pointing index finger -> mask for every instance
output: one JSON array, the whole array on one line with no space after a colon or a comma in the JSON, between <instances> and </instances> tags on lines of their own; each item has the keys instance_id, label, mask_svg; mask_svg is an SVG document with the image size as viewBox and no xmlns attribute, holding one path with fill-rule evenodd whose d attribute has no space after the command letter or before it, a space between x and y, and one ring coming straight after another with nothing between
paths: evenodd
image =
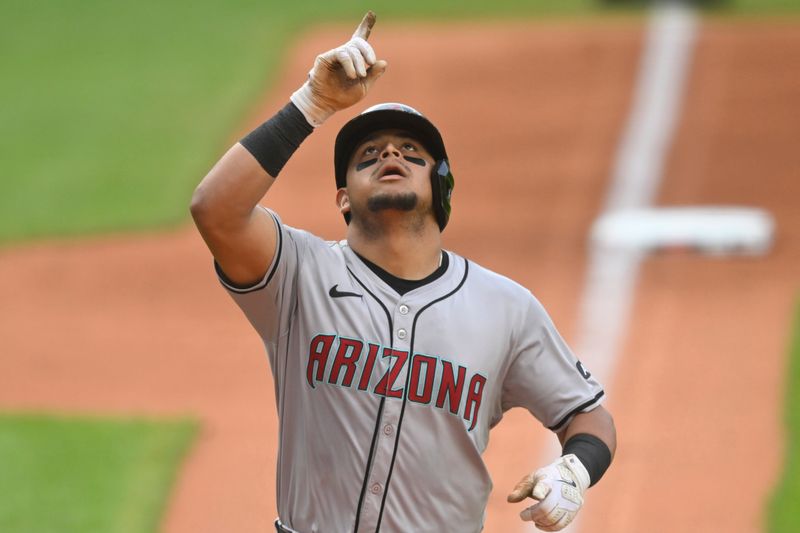
<instances>
[{"instance_id":1,"label":"pointing index finger","mask_svg":"<svg viewBox=\"0 0 800 533\"><path fill-rule=\"evenodd\" d=\"M374 12L370 10L364 16L362 20L352 36L355 37L360 37L367 40L376 21L376 16Z\"/></svg>"}]
</instances>

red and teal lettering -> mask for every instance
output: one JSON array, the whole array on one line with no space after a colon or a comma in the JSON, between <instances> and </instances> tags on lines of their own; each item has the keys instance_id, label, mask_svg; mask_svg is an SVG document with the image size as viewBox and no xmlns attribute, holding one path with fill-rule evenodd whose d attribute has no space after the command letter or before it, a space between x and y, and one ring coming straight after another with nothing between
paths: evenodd
<instances>
[{"instance_id":1,"label":"red and teal lettering","mask_svg":"<svg viewBox=\"0 0 800 533\"><path fill-rule=\"evenodd\" d=\"M482 395L486 379L485 377L475 373L469 384L464 413L464 420L471 421L470 431L475 427L477 420L482 399Z\"/></svg>"},{"instance_id":2,"label":"red and teal lettering","mask_svg":"<svg viewBox=\"0 0 800 533\"><path fill-rule=\"evenodd\" d=\"M461 366L458 367L458 378L454 378L452 362L442 360L442 376L436 402L436 407L442 409L444 408L445 399L449 404L449 409L452 414L458 414L464 384L465 380L466 368Z\"/></svg>"},{"instance_id":3,"label":"red and teal lettering","mask_svg":"<svg viewBox=\"0 0 800 533\"><path fill-rule=\"evenodd\" d=\"M363 367L361 376L359 382L358 389L362 391L366 391L369 385L370 379L378 351L379 351L381 345L369 343L367 358Z\"/></svg>"},{"instance_id":4,"label":"red and teal lettering","mask_svg":"<svg viewBox=\"0 0 800 533\"><path fill-rule=\"evenodd\" d=\"M356 371L357 362L360 357L363 345L361 340L344 338L339 337L339 345L331 370L328 382L332 384L338 384L339 379L339 375L343 367L346 369L342 386L350 387Z\"/></svg>"},{"instance_id":5,"label":"red and teal lettering","mask_svg":"<svg viewBox=\"0 0 800 533\"><path fill-rule=\"evenodd\" d=\"M432 389L435 376L437 358L420 354L416 354L412 360L410 381L408 395L408 400L420 403L426 403L430 402L432 395ZM420 374L424 372L424 380L421 393L419 390Z\"/></svg>"},{"instance_id":6,"label":"red and teal lettering","mask_svg":"<svg viewBox=\"0 0 800 533\"><path fill-rule=\"evenodd\" d=\"M403 393L403 389L394 389L393 387L398 377L400 372L404 366L408 357L408 352L396 350L389 348L384 348L382 357L386 358L389 357L397 359L389 367L384 375L374 389L375 394L383 395L388 397L401 398Z\"/></svg>"},{"instance_id":7,"label":"red and teal lettering","mask_svg":"<svg viewBox=\"0 0 800 533\"><path fill-rule=\"evenodd\" d=\"M335 335L317 335L312 340L310 344L309 355L307 365L307 381L312 388L315 388L314 381L318 382L323 380L327 361L329 354Z\"/></svg>"}]
</instances>

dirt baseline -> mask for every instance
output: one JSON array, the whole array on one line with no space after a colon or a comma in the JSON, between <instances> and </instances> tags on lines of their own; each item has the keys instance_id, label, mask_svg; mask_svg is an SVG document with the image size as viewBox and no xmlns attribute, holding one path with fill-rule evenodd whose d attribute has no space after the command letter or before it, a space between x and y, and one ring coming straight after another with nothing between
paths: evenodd
<instances>
[{"instance_id":1,"label":"dirt baseline","mask_svg":"<svg viewBox=\"0 0 800 533\"><path fill-rule=\"evenodd\" d=\"M797 81L786 73L772 89L756 82L729 88L734 73L762 68L744 48L778 44L790 52L774 58L773 68L799 73L797 28L756 27L743 32L719 26L703 34L685 116L664 188L664 202L755 201L776 211L782 233L776 253L764 260L731 263L683 258L657 259L646 266L630 341L609 394L622 439L617 462L605 480L592 490L584 514L586 531L686 531L755 531L765 492L774 479L781 450L777 412L788 308L797 283L798 236L789 199L800 195L785 169L800 167L786 144L800 122L783 108L797 103ZM276 419L272 383L261 343L214 279L209 256L198 235L189 227L173 233L18 247L0 252L0 290L4 303L0 375L9 377L0 388L2 408L161 415L193 413L204 426L185 466L164 524L169 532L269 531L275 512ZM602 200L619 132L627 111L640 48L642 26L634 22L591 24L560 23L481 26L379 26L371 38L376 50L390 62L389 69L363 107L381 101L404 101L426 112L444 133L456 175L453 218L445 234L445 246L526 285L542 300L568 340L574 327L585 262L585 237ZM329 238L341 238L345 228L333 206L332 147L336 131L352 113L343 113L311 136L285 170L267 201L287 222ZM516 508L505 503L505 495L521 475L535 467L542 441L551 437L528 413L512 411L494 431L486 458L495 483L485 528L488 532L523 531ZM278 109L304 77L315 54L336 45L352 30L339 27L309 34L293 52L281 82L245 130ZM674 506L676 487L688 485L693 492L711 470L721 481L701 494L705 506ZM751 123L747 98L776 98L775 91L784 99L772 105L768 125ZM744 150L716 130L741 131L755 127L770 140ZM729 342L738 324L727 311L741 297L752 303L741 312L756 335ZM735 463L758 469L755 483L738 487L732 512L728 488L740 474L723 470ZM774 161L769 184L752 197L751 175L743 170L766 160ZM721 173L711 172L734 148L740 159ZM722 454L712 454L732 434L738 440ZM722 527L711 519L724 508L730 520ZM707 92L728 95L705 106ZM733 410L718 399L739 397ZM470 68L465 68L464 50L470 50ZM748 367L753 352L765 355Z\"/></svg>"}]
</instances>

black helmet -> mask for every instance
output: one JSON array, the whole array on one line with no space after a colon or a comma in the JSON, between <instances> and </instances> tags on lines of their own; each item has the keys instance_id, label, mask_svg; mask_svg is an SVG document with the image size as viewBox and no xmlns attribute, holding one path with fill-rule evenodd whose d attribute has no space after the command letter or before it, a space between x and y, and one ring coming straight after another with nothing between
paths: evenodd
<instances>
[{"instance_id":1,"label":"black helmet","mask_svg":"<svg viewBox=\"0 0 800 533\"><path fill-rule=\"evenodd\" d=\"M382 103L369 108L345 124L336 137L334 159L336 184L337 188L346 187L347 168L354 149L364 138L373 132L385 129L401 129L409 132L420 141L435 160L431 175L432 197L435 216L441 231L446 226L451 211L450 200L454 183L442 137L436 127L418 111L411 107L400 103ZM344 219L349 223L350 217L347 212Z\"/></svg>"}]
</instances>

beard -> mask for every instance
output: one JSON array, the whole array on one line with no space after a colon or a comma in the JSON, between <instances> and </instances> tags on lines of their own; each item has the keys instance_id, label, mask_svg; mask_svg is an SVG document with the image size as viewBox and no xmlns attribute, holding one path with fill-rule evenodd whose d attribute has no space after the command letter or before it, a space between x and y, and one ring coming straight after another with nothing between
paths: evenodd
<instances>
[{"instance_id":1,"label":"beard","mask_svg":"<svg viewBox=\"0 0 800 533\"><path fill-rule=\"evenodd\" d=\"M351 205L352 222L361 228L367 238L376 239L384 235L387 229L381 220L380 213L391 210L403 212L409 215L401 225L413 232L422 232L427 218L432 215L432 208L430 204L422 202L415 192L403 192L401 193L380 193L369 198L364 206Z\"/></svg>"},{"instance_id":2,"label":"beard","mask_svg":"<svg viewBox=\"0 0 800 533\"><path fill-rule=\"evenodd\" d=\"M417 195L413 192L407 192L396 194L380 194L370 197L367 202L367 208L370 212L375 213L382 211L391 209L408 212L412 211L417 207L418 201Z\"/></svg>"}]
</instances>

